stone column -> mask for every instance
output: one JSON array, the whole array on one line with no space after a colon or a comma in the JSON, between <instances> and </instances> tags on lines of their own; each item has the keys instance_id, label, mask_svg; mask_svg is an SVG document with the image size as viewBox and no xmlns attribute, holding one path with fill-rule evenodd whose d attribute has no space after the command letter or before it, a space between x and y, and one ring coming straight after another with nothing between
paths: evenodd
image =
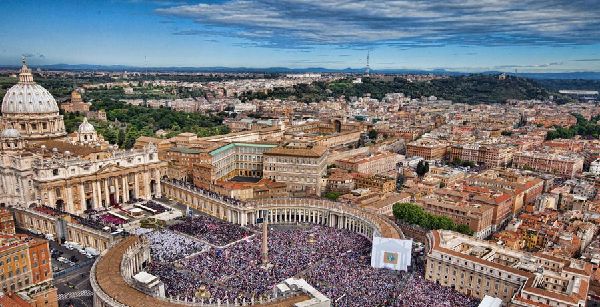
<instances>
[{"instance_id":1,"label":"stone column","mask_svg":"<svg viewBox=\"0 0 600 307\"><path fill-rule=\"evenodd\" d=\"M99 207L98 200L99 199L97 193L98 193L97 189L97 185L95 181L93 181L89 184L91 184L92 192L92 208L95 209Z\"/></svg>"},{"instance_id":2,"label":"stone column","mask_svg":"<svg viewBox=\"0 0 600 307\"><path fill-rule=\"evenodd\" d=\"M54 207L56 206L55 191L53 188L49 188L48 191L48 198L49 206Z\"/></svg>"},{"instance_id":3,"label":"stone column","mask_svg":"<svg viewBox=\"0 0 600 307\"><path fill-rule=\"evenodd\" d=\"M160 173L158 169L155 169L154 172L154 179L156 182L156 189L155 194L157 198L161 197L162 196L162 192L160 178Z\"/></svg>"},{"instance_id":4,"label":"stone column","mask_svg":"<svg viewBox=\"0 0 600 307\"><path fill-rule=\"evenodd\" d=\"M77 212L75 212L74 202L73 198L72 189L71 187L67 187L65 188L66 196L65 211L68 211L66 212L77 214Z\"/></svg>"},{"instance_id":5,"label":"stone column","mask_svg":"<svg viewBox=\"0 0 600 307\"><path fill-rule=\"evenodd\" d=\"M151 198L150 179L148 178L150 177L148 172L144 172L143 175L143 184L145 193L144 198L149 199Z\"/></svg>"},{"instance_id":6,"label":"stone column","mask_svg":"<svg viewBox=\"0 0 600 307\"><path fill-rule=\"evenodd\" d=\"M129 201L129 188L127 180L128 174L126 174L121 178L122 183L123 197L123 201L125 202Z\"/></svg>"},{"instance_id":7,"label":"stone column","mask_svg":"<svg viewBox=\"0 0 600 307\"><path fill-rule=\"evenodd\" d=\"M114 189L115 189L114 193L115 197L115 201L118 203L120 203L119 199L120 193L119 183L119 179L113 179Z\"/></svg>"},{"instance_id":8,"label":"stone column","mask_svg":"<svg viewBox=\"0 0 600 307\"><path fill-rule=\"evenodd\" d=\"M135 196L136 198L140 198L139 191L139 173L135 173L137 174L134 174L134 190Z\"/></svg>"},{"instance_id":9,"label":"stone column","mask_svg":"<svg viewBox=\"0 0 600 307\"><path fill-rule=\"evenodd\" d=\"M85 193L84 184L82 183L77 187L79 187L80 201L81 210L83 210L83 211L87 209L86 204L86 197Z\"/></svg>"},{"instance_id":10,"label":"stone column","mask_svg":"<svg viewBox=\"0 0 600 307\"><path fill-rule=\"evenodd\" d=\"M110 190L108 184L108 179L103 179L103 187L105 195L104 194L105 200L105 202L107 207L110 206Z\"/></svg>"},{"instance_id":11,"label":"stone column","mask_svg":"<svg viewBox=\"0 0 600 307\"><path fill-rule=\"evenodd\" d=\"M97 203L97 208L101 208L102 206L102 190L101 179L100 179L95 182L96 187Z\"/></svg>"}]
</instances>

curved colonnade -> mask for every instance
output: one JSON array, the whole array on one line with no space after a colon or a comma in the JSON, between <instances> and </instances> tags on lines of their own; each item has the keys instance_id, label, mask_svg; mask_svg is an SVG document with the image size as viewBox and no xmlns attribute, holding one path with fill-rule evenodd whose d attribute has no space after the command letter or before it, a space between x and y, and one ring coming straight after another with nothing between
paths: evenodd
<instances>
[{"instance_id":1,"label":"curved colonnade","mask_svg":"<svg viewBox=\"0 0 600 307\"><path fill-rule=\"evenodd\" d=\"M163 194L168 197L204 213L242 226L255 225L258 218L266 218L267 222L273 224L287 224L308 223L324 225L341 229L348 229L371 239L374 235L389 238L404 239L403 233L395 223L379 215L360 208L326 200L307 198L295 198L265 199L246 202L230 202L224 199L209 196L191 186L183 185L166 180L162 182Z\"/></svg>"},{"instance_id":2,"label":"curved colonnade","mask_svg":"<svg viewBox=\"0 0 600 307\"><path fill-rule=\"evenodd\" d=\"M354 231L372 240L373 235L400 239L404 237L399 227L385 218L365 210L329 201L317 199L267 199L250 202L233 202L218 196L206 194L192 187L164 180L162 184L164 195L212 216L244 226L256 224L257 218L265 218L268 223L280 224L312 223ZM90 276L90 280L94 294L94 307L157 306L175 307L188 306L216 306L218 305L195 302L185 302L161 298L139 291L131 285L131 277L142 269L142 263L151 260L147 245L137 236L131 236L122 240L103 252L93 265ZM305 300L307 296L297 296L271 303L261 302L245 302L245 305L276 306L290 306L295 302ZM219 306L235 306L231 304L219 303Z\"/></svg>"}]
</instances>

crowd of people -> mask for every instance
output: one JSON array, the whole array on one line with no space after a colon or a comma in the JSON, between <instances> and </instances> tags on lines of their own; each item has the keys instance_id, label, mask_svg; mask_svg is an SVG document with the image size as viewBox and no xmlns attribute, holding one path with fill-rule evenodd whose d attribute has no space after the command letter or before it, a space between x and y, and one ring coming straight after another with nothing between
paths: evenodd
<instances>
[{"instance_id":1,"label":"crowd of people","mask_svg":"<svg viewBox=\"0 0 600 307\"><path fill-rule=\"evenodd\" d=\"M208 245L183 235L176 233L171 230L161 230L149 232L143 235L148 241L150 246L152 261L167 262L171 262L207 249Z\"/></svg>"},{"instance_id":2,"label":"crowd of people","mask_svg":"<svg viewBox=\"0 0 600 307\"><path fill-rule=\"evenodd\" d=\"M268 240L270 268L264 270L261 255L261 234L251 236L223 248L209 247L191 257L185 258L190 251L174 251L168 257L180 261L153 261L147 269L163 281L168 295L175 298L191 300L195 297L216 298L230 301L263 297L272 291L274 286L292 276L303 278L332 300L333 306L468 306L477 306L477 302L456 292L425 280L416 272L401 272L371 268L370 263L371 243L361 235L345 230L314 225L296 227L276 227L269 230ZM196 229L200 223L211 220L200 219L195 221L187 220L177 228ZM233 227L244 229L238 226L229 224ZM193 222L195 226L188 226Z\"/></svg>"},{"instance_id":3,"label":"crowd of people","mask_svg":"<svg viewBox=\"0 0 600 307\"><path fill-rule=\"evenodd\" d=\"M340 256L328 258L321 262L306 273L303 277L312 285L334 301L336 306L385 306L408 307L416 306L423 307L453 307L457 306L472 307L478 306L479 301L461 294L449 288L443 287L435 283L425 280L421 263L416 261L416 268L411 268L410 272L398 272L382 269L375 269L370 266L370 257L366 257L370 250L370 244L361 241L359 248L353 251Z\"/></svg>"},{"instance_id":4,"label":"crowd of people","mask_svg":"<svg viewBox=\"0 0 600 307\"><path fill-rule=\"evenodd\" d=\"M172 179L171 183L175 184L188 190L196 192L201 194L204 196L227 203L234 206L241 207L246 205L246 203L240 200L224 195L222 195L213 191L203 189L194 185L194 184L180 180Z\"/></svg>"},{"instance_id":5,"label":"crowd of people","mask_svg":"<svg viewBox=\"0 0 600 307\"><path fill-rule=\"evenodd\" d=\"M251 235L253 233L246 229L210 216L199 214L201 215L188 216L178 221L180 222L169 227L171 228L169 229L190 235L210 244L218 246L223 246Z\"/></svg>"}]
</instances>

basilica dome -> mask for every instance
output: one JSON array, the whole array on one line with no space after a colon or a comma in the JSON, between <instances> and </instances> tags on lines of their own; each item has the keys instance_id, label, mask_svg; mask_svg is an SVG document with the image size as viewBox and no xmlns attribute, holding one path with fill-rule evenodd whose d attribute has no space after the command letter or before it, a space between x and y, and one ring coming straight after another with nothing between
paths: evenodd
<instances>
[{"instance_id":1,"label":"basilica dome","mask_svg":"<svg viewBox=\"0 0 600 307\"><path fill-rule=\"evenodd\" d=\"M15 129L9 128L8 129L4 129L0 134L0 138L9 138L13 139L20 138L21 136L19 131Z\"/></svg>"},{"instance_id":2,"label":"basilica dome","mask_svg":"<svg viewBox=\"0 0 600 307\"><path fill-rule=\"evenodd\" d=\"M83 121L80 125L78 129L79 132L82 133L91 133L95 132L95 129L93 125L88 122L87 117L84 117Z\"/></svg>"},{"instance_id":3,"label":"basilica dome","mask_svg":"<svg viewBox=\"0 0 600 307\"><path fill-rule=\"evenodd\" d=\"M59 110L57 103L51 94L44 88L33 81L33 77L30 70L24 62L19 75L19 82L7 91L3 99L1 110L3 114L34 114L57 113Z\"/></svg>"},{"instance_id":4,"label":"basilica dome","mask_svg":"<svg viewBox=\"0 0 600 307\"><path fill-rule=\"evenodd\" d=\"M19 80L17 84L8 89L3 99L1 110L2 114L0 127L3 129L16 129L24 140L31 141L41 140L60 139L66 137L66 131L62 114L60 115L57 103L51 94L44 88L34 82L32 73L26 64L25 59L23 59L23 64L19 74Z\"/></svg>"}]
</instances>

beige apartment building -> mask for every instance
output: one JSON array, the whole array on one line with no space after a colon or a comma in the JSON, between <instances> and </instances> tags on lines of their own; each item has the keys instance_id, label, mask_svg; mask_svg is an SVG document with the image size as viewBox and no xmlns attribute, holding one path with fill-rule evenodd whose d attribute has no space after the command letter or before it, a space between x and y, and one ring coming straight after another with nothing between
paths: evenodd
<instances>
[{"instance_id":1,"label":"beige apartment building","mask_svg":"<svg viewBox=\"0 0 600 307\"><path fill-rule=\"evenodd\" d=\"M421 139L407 144L406 149L406 157L412 157L416 156L421 157L426 160L440 160L444 159L448 148L448 144L436 140L428 139Z\"/></svg>"},{"instance_id":2,"label":"beige apartment building","mask_svg":"<svg viewBox=\"0 0 600 307\"><path fill-rule=\"evenodd\" d=\"M452 288L464 294L482 299L486 295L500 298L506 306L550 306L583 307L586 302L592 270L592 265L575 259L565 259L542 253L533 254L514 250L501 246L489 241L485 241L450 231L431 231L428 235L430 250L426 258L426 266L425 279Z\"/></svg>"},{"instance_id":3,"label":"beige apartment building","mask_svg":"<svg viewBox=\"0 0 600 307\"><path fill-rule=\"evenodd\" d=\"M417 204L429 213L436 215L445 216L449 218L456 224L463 224L468 225L470 229L474 231L473 236L479 238L485 238L492 234L494 210L493 206L477 203L471 203L463 200L459 201L441 196L441 195L432 194L418 200Z\"/></svg>"},{"instance_id":4,"label":"beige apartment building","mask_svg":"<svg viewBox=\"0 0 600 307\"><path fill-rule=\"evenodd\" d=\"M263 153L263 177L268 178L274 181L287 184L288 190L292 193L310 195L320 195L324 187L322 177L326 175L328 149L325 147L304 143L289 143L284 145L275 147L268 150Z\"/></svg>"},{"instance_id":5,"label":"beige apartment building","mask_svg":"<svg viewBox=\"0 0 600 307\"><path fill-rule=\"evenodd\" d=\"M509 164L512 158L512 147L504 144L456 144L450 147L450 161L459 160L472 162L478 164L482 164L488 167L494 167L505 166Z\"/></svg>"},{"instance_id":6,"label":"beige apartment building","mask_svg":"<svg viewBox=\"0 0 600 307\"><path fill-rule=\"evenodd\" d=\"M355 188L360 189L368 189L372 191L377 191L382 193L386 193L391 192L396 190L396 179L392 177L381 175L375 175L361 174L359 173L354 175L355 184Z\"/></svg>"},{"instance_id":7,"label":"beige apartment building","mask_svg":"<svg viewBox=\"0 0 600 307\"><path fill-rule=\"evenodd\" d=\"M396 164L402 160L404 156L389 152L382 152L372 155L358 155L344 159L339 160L335 163L339 168L355 172L367 174L384 174L395 170Z\"/></svg>"},{"instance_id":8,"label":"beige apartment building","mask_svg":"<svg viewBox=\"0 0 600 307\"><path fill-rule=\"evenodd\" d=\"M556 154L543 152L527 151L515 154L513 161L513 166L517 168L526 169L542 172L571 177L578 173L581 173L583 169L584 159L580 155Z\"/></svg>"}]
</instances>

